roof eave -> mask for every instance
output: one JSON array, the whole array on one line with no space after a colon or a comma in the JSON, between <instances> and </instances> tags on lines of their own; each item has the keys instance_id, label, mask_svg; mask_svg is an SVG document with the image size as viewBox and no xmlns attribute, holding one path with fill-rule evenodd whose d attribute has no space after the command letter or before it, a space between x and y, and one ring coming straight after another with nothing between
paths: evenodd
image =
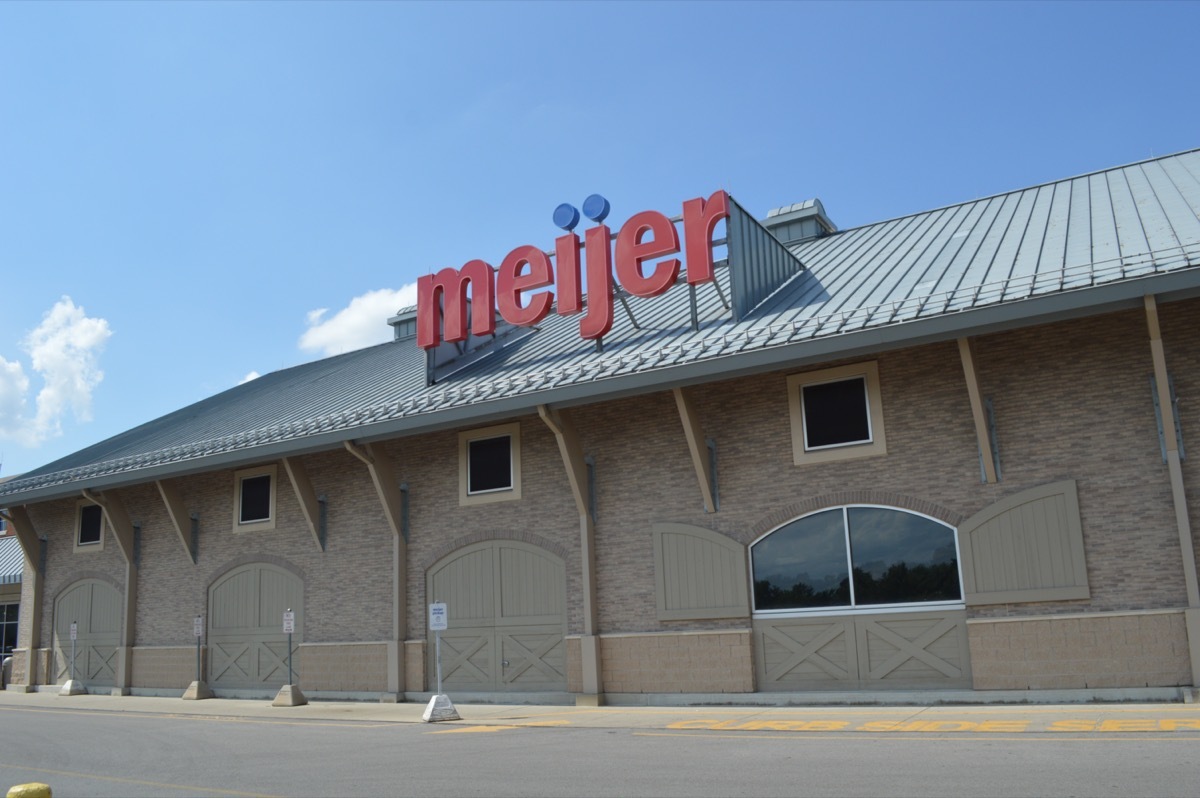
<instances>
[{"instance_id":1,"label":"roof eave","mask_svg":"<svg viewBox=\"0 0 1200 798\"><path fill-rule=\"evenodd\" d=\"M344 441L371 442L533 413L538 405L579 406L705 382L879 353L885 351L1026 327L1142 306L1144 296L1154 294L1164 303L1200 296L1200 266L1174 271L940 315L729 355L470 404L422 414L243 448L206 456L98 476L0 496L0 506L28 504L78 496L82 490L104 490L246 465L289 456L299 456L342 447Z\"/></svg>"}]
</instances>

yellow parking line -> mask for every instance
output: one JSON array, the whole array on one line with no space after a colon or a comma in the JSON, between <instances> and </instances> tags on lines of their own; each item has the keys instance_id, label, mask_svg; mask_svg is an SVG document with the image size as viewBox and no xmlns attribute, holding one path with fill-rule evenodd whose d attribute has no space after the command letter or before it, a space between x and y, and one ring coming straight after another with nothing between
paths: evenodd
<instances>
[{"instance_id":1,"label":"yellow parking line","mask_svg":"<svg viewBox=\"0 0 1200 798\"><path fill-rule=\"evenodd\" d=\"M183 713L159 713L102 709L78 709L80 710L0 706L0 711L71 715L94 715L99 711L110 717L134 719L174 719L215 721L232 723L300 726L316 726L358 728L378 728L396 726L395 722L375 723L367 723L350 720L342 721L302 721L244 718L232 716L206 715L195 715Z\"/></svg>"},{"instance_id":2,"label":"yellow parking line","mask_svg":"<svg viewBox=\"0 0 1200 798\"><path fill-rule=\"evenodd\" d=\"M775 734L769 735L672 732L634 732L632 736L673 737L688 737L710 739L748 739L786 741L804 740L873 741L885 740L926 741L956 741L979 742L1005 741L1038 742L1115 742L1146 741L1160 742L1175 741L1196 744L1195 737L1163 736L1140 736L1110 737L1103 736L1069 737L1050 733L1021 736L1002 736L986 734L972 735L938 736L918 733L872 734L857 733L851 734Z\"/></svg>"},{"instance_id":3,"label":"yellow parking line","mask_svg":"<svg viewBox=\"0 0 1200 798\"><path fill-rule=\"evenodd\" d=\"M65 776L152 787L207 793L245 798L281 798L266 794L166 783L116 777L102 776L93 774L31 767L5 763L0 763L0 767L22 771L43 774Z\"/></svg>"}]
</instances>

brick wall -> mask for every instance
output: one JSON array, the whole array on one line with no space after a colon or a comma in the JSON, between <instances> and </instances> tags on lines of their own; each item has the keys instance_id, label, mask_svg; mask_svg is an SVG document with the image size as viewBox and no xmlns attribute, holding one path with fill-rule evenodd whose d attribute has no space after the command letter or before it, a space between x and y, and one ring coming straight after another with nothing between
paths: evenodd
<instances>
[{"instance_id":1,"label":"brick wall","mask_svg":"<svg viewBox=\"0 0 1200 798\"><path fill-rule=\"evenodd\" d=\"M754 691L754 670L749 629L717 633L694 633L615 635L602 635L600 644L604 691L615 693L745 693Z\"/></svg>"},{"instance_id":2,"label":"brick wall","mask_svg":"<svg viewBox=\"0 0 1200 798\"><path fill-rule=\"evenodd\" d=\"M424 640L411 640L405 642L403 651L405 674L405 687L407 691L421 692L431 689L428 685L426 679L425 657L426 645Z\"/></svg>"},{"instance_id":3,"label":"brick wall","mask_svg":"<svg viewBox=\"0 0 1200 798\"><path fill-rule=\"evenodd\" d=\"M717 443L721 508L717 514L705 514L674 400L668 391L571 409L585 452L596 460L599 632L605 635L606 690L654 689L675 681L672 668L633 677L631 667L654 641L669 640L677 649L744 633L749 618L661 622L645 608L655 606L651 523L670 521L706 526L746 545L800 513L853 500L915 509L954 524L1001 498L1061 478L1077 480L1091 593L1090 600L969 608L973 619L1177 608L1185 603L1179 547L1167 475L1159 453L1148 378L1152 368L1144 314L1137 310L978 338L976 350L982 393L994 400L1003 482L981 485L975 435L957 348L952 341L877 355L888 446L887 456L793 466L786 382L787 375L859 360L813 363L687 389L705 434ZM255 560L280 564L303 578L305 608L304 643L379 643L391 637L392 537L365 466L344 450L301 457L317 493L328 496L328 548L316 548L282 467L279 473L276 530L240 534L233 531L234 476L230 469L173 480L186 511L200 513L199 558L191 563L152 483L118 491L142 533L135 646L142 648L189 646L194 615L206 612L209 585L235 565ZM536 415L486 420L475 426L518 420L521 426L523 498L479 506L458 506L458 430L429 433L386 443L398 480L409 484L411 538L408 545L406 687L412 691L425 682L422 640L425 636L426 574L439 558L472 541L508 538L529 541L561 556L566 566L567 634L583 632L578 517L553 435ZM51 645L54 598L79 578L96 577L122 589L126 565L108 531L102 552L73 552L74 500L30 506L34 527L49 538L44 586L43 646ZM1167 360L1181 397L1200 393L1200 299L1161 306ZM1200 451L1200 403L1180 403L1186 442ZM1194 527L1200 529L1200 473L1194 458L1184 465ZM751 689L730 675L711 682ZM384 667L372 689L386 689ZM650 637L613 637L629 633L652 633Z\"/></svg>"},{"instance_id":4,"label":"brick wall","mask_svg":"<svg viewBox=\"0 0 1200 798\"><path fill-rule=\"evenodd\" d=\"M372 692L385 689L387 682L387 644L374 644L302 644L295 658L296 679L305 691L320 691Z\"/></svg>"},{"instance_id":5,"label":"brick wall","mask_svg":"<svg viewBox=\"0 0 1200 798\"><path fill-rule=\"evenodd\" d=\"M1183 612L1145 612L1130 614L1105 614L998 621L981 620L967 622L975 689L1042 689L1152 687L1187 685L1192 681Z\"/></svg>"},{"instance_id":6,"label":"brick wall","mask_svg":"<svg viewBox=\"0 0 1200 798\"><path fill-rule=\"evenodd\" d=\"M132 687L137 688L175 688L184 691L196 678L196 652L194 647L172 647L134 648L132 652ZM207 652L206 648L202 648L202 665L206 660Z\"/></svg>"}]
</instances>

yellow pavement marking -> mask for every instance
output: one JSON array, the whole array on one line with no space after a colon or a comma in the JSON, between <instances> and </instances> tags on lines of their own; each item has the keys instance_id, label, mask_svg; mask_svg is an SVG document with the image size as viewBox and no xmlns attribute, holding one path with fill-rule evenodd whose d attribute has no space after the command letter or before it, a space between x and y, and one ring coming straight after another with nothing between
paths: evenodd
<instances>
[{"instance_id":1,"label":"yellow pavement marking","mask_svg":"<svg viewBox=\"0 0 1200 798\"><path fill-rule=\"evenodd\" d=\"M480 724L472 726L454 727L427 733L431 734L486 732L526 728L552 728L570 725L570 721L536 721L531 723L517 724Z\"/></svg>"},{"instance_id":2,"label":"yellow pavement marking","mask_svg":"<svg viewBox=\"0 0 1200 798\"><path fill-rule=\"evenodd\" d=\"M1073 737L1055 734L1018 736L1007 737L992 735L966 736L937 736L926 734L899 735L895 734L840 734L836 735L808 734L802 736L778 734L774 735L740 734L702 734L683 732L633 732L633 736L670 737L686 737L706 739L746 739L788 741L802 740L877 741L881 740L991 742L998 741L1014 741L1043 743L1054 742L1186 742L1196 745L1196 739L1190 736L1116 737L1095 736Z\"/></svg>"},{"instance_id":3,"label":"yellow pavement marking","mask_svg":"<svg viewBox=\"0 0 1200 798\"><path fill-rule=\"evenodd\" d=\"M914 719L856 722L834 719L784 719L770 720L736 719L721 721L709 718L678 721L667 725L670 730L824 732L840 731L855 732L923 732L1021 733L1026 732L1155 732L1200 731L1200 718L1151 718L1089 719L1059 719L1045 725L1025 719L990 719L974 721L947 719Z\"/></svg>"},{"instance_id":4,"label":"yellow pavement marking","mask_svg":"<svg viewBox=\"0 0 1200 798\"><path fill-rule=\"evenodd\" d=\"M341 721L319 720L282 720L246 718L231 716L209 715L194 715L186 713L161 713L131 710L91 709L56 709L28 707L0 706L0 712L4 711L72 715L91 715L101 711L110 717L137 719L156 719L160 718L213 721L248 724L307 726L328 726L354 728L378 728L396 726L395 722L375 723L368 723L349 720Z\"/></svg>"},{"instance_id":5,"label":"yellow pavement marking","mask_svg":"<svg viewBox=\"0 0 1200 798\"><path fill-rule=\"evenodd\" d=\"M66 776L128 784L187 791L207 793L245 798L280 798L269 794L255 793L214 788L192 786L125 778L95 775L95 774L30 767L16 764L0 763L0 768L9 768L17 770L44 774Z\"/></svg>"}]
</instances>

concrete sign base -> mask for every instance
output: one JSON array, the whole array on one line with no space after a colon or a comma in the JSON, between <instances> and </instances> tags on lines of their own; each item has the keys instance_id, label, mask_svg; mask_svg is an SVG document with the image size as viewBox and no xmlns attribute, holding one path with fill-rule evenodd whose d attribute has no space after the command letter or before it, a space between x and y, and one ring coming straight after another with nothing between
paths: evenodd
<instances>
[{"instance_id":1,"label":"concrete sign base","mask_svg":"<svg viewBox=\"0 0 1200 798\"><path fill-rule=\"evenodd\" d=\"M462 719L448 696L444 695L435 695L430 700L422 717L425 722L433 722L457 720Z\"/></svg>"},{"instance_id":2,"label":"concrete sign base","mask_svg":"<svg viewBox=\"0 0 1200 798\"><path fill-rule=\"evenodd\" d=\"M88 692L85 686L78 680L71 679L64 683L60 689L59 696L67 696L87 694Z\"/></svg>"},{"instance_id":3,"label":"concrete sign base","mask_svg":"<svg viewBox=\"0 0 1200 798\"><path fill-rule=\"evenodd\" d=\"M297 706L306 705L308 701L298 686L289 684L282 687L272 703L272 706Z\"/></svg>"},{"instance_id":4,"label":"concrete sign base","mask_svg":"<svg viewBox=\"0 0 1200 798\"><path fill-rule=\"evenodd\" d=\"M205 682L201 681L193 681L182 696L183 700L199 700L213 698L214 694Z\"/></svg>"}]
</instances>

